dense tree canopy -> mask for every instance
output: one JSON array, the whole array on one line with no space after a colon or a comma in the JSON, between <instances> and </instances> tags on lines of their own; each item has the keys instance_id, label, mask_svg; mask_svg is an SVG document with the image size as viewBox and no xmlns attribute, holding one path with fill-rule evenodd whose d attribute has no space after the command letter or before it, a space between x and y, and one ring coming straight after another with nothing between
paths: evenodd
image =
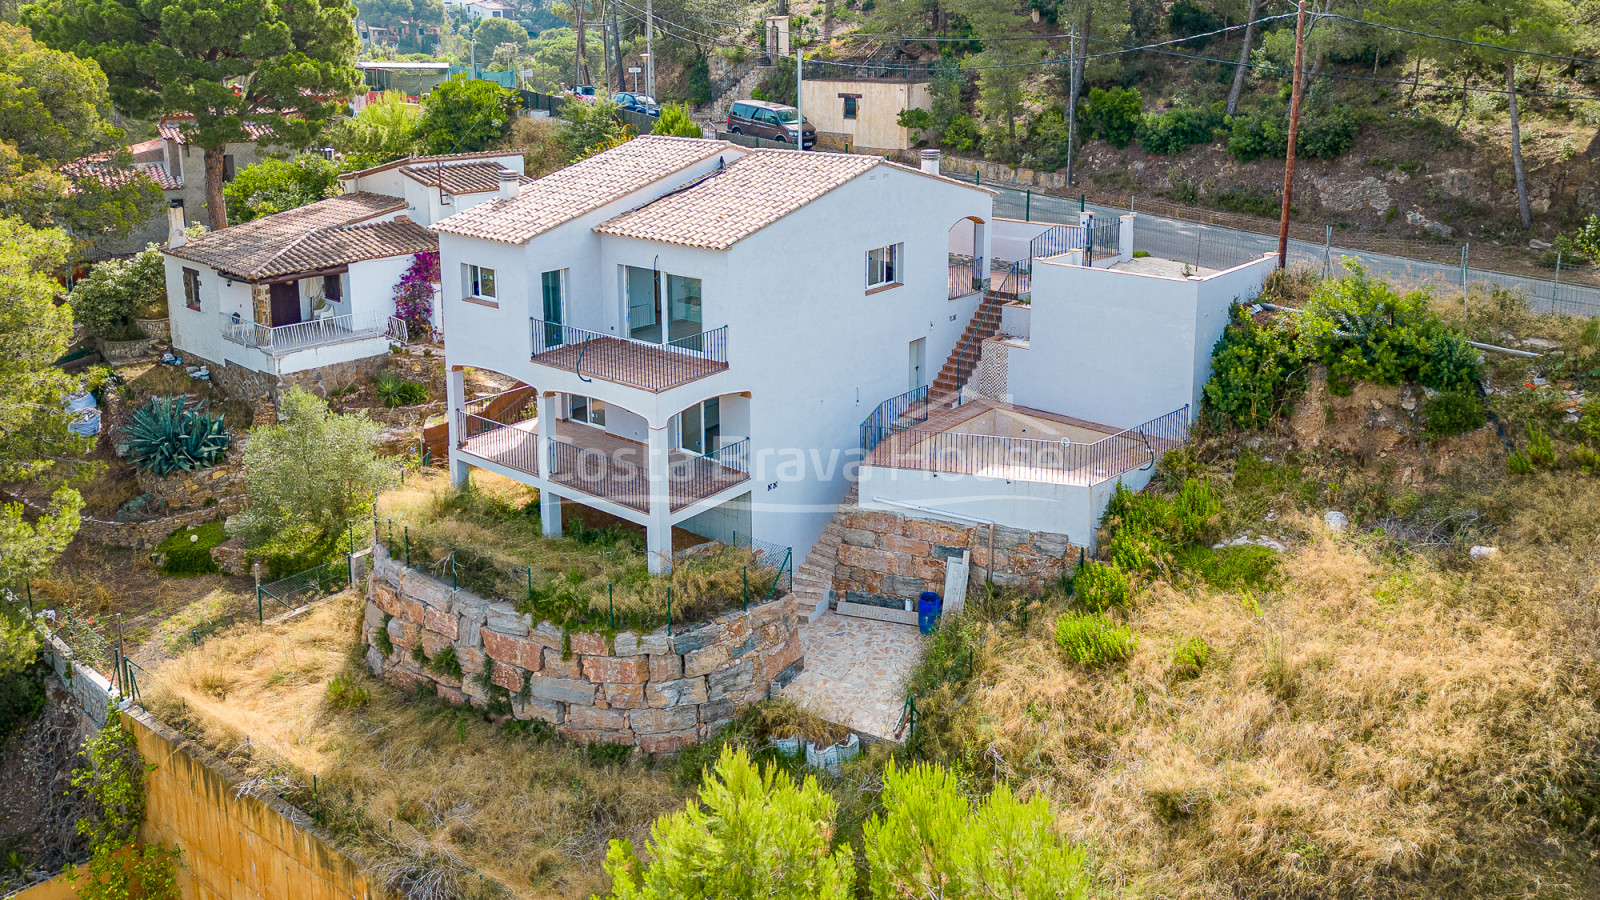
<instances>
[{"instance_id":1,"label":"dense tree canopy","mask_svg":"<svg viewBox=\"0 0 1600 900\"><path fill-rule=\"evenodd\" d=\"M204 151L209 220L213 229L227 226L223 191L224 153L228 143L257 140L268 146L310 147L360 84L360 74L351 64L357 50L353 4L345 0L43 0L23 10L24 23L46 44L97 60L109 80L111 98L122 111L137 116L180 115L194 118L183 126L189 141Z\"/></svg>"},{"instance_id":2,"label":"dense tree canopy","mask_svg":"<svg viewBox=\"0 0 1600 900\"><path fill-rule=\"evenodd\" d=\"M289 159L268 159L242 169L224 190L231 222L236 224L298 207L339 194L338 169L322 155L305 154Z\"/></svg>"},{"instance_id":3,"label":"dense tree canopy","mask_svg":"<svg viewBox=\"0 0 1600 900\"><path fill-rule=\"evenodd\" d=\"M417 131L427 153L441 154L479 151L498 145L506 139L520 103L517 93L492 82L457 78L443 83L427 97Z\"/></svg>"}]
</instances>

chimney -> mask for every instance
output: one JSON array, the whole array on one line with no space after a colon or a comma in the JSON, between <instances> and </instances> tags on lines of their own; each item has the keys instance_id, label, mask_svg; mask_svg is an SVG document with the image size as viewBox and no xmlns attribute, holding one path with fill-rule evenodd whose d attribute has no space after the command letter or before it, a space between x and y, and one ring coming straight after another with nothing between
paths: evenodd
<instances>
[{"instance_id":1,"label":"chimney","mask_svg":"<svg viewBox=\"0 0 1600 900\"><path fill-rule=\"evenodd\" d=\"M502 167L499 177L499 197L503 199L513 199L519 196L521 187L519 173Z\"/></svg>"},{"instance_id":2,"label":"chimney","mask_svg":"<svg viewBox=\"0 0 1600 900\"><path fill-rule=\"evenodd\" d=\"M186 226L184 213L183 200L169 200L168 217L169 234L168 239L168 248L175 248L183 246L186 240L185 231Z\"/></svg>"},{"instance_id":3,"label":"chimney","mask_svg":"<svg viewBox=\"0 0 1600 900\"><path fill-rule=\"evenodd\" d=\"M924 149L920 151L920 167L921 171L929 174L936 175L940 175L940 168L941 152L937 149Z\"/></svg>"}]
</instances>

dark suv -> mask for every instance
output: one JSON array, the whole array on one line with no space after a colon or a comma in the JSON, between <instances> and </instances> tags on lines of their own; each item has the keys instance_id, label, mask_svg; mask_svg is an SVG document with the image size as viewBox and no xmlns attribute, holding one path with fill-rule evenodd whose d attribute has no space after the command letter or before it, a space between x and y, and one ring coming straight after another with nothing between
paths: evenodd
<instances>
[{"instance_id":1,"label":"dark suv","mask_svg":"<svg viewBox=\"0 0 1600 900\"><path fill-rule=\"evenodd\" d=\"M804 128L804 149L811 149L816 142L816 128L808 122L802 122L798 111L795 107L755 100L740 100L731 105L727 121L727 129L732 134L744 134L782 142L795 143L799 137L797 122Z\"/></svg>"}]
</instances>

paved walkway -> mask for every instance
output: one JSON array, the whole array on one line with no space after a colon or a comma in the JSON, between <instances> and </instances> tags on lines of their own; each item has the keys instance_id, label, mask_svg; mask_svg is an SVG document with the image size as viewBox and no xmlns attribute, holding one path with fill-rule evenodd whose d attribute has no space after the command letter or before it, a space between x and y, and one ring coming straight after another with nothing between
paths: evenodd
<instances>
[{"instance_id":1,"label":"paved walkway","mask_svg":"<svg viewBox=\"0 0 1600 900\"><path fill-rule=\"evenodd\" d=\"M800 625L805 655L804 671L783 690L783 695L829 720L866 734L891 739L903 710L905 680L922 655L922 638L915 627L827 613L816 621Z\"/></svg>"}]
</instances>

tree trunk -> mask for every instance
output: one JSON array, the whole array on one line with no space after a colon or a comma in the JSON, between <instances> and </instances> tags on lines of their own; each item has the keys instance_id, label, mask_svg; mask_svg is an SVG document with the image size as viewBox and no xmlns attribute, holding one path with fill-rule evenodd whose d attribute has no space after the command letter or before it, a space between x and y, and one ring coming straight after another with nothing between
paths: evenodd
<instances>
[{"instance_id":1,"label":"tree trunk","mask_svg":"<svg viewBox=\"0 0 1600 900\"><path fill-rule=\"evenodd\" d=\"M1413 101L1414 95L1420 83L1420 69L1422 62L1422 55L1418 53L1414 70L1413 83L1407 95L1406 102L1408 105Z\"/></svg>"},{"instance_id":2,"label":"tree trunk","mask_svg":"<svg viewBox=\"0 0 1600 900\"><path fill-rule=\"evenodd\" d=\"M223 229L228 226L225 198L223 193L225 169L225 147L204 148L203 155L206 201L210 228L214 231Z\"/></svg>"},{"instance_id":3,"label":"tree trunk","mask_svg":"<svg viewBox=\"0 0 1600 900\"><path fill-rule=\"evenodd\" d=\"M1522 153L1520 146L1520 128L1518 98L1515 82L1515 60L1508 57L1505 62L1509 116L1511 132L1510 138L1519 216L1524 231L1531 227L1531 210L1527 190Z\"/></svg>"},{"instance_id":4,"label":"tree trunk","mask_svg":"<svg viewBox=\"0 0 1600 900\"><path fill-rule=\"evenodd\" d=\"M1225 108L1225 114L1230 116L1235 114L1240 100L1248 68L1248 61L1252 46L1255 32L1255 21L1258 16L1261 0L1250 0L1248 15L1248 23L1245 30L1243 41L1233 81Z\"/></svg>"},{"instance_id":5,"label":"tree trunk","mask_svg":"<svg viewBox=\"0 0 1600 900\"><path fill-rule=\"evenodd\" d=\"M1468 89L1468 84L1470 73L1464 73L1460 107L1458 111L1458 116L1451 128L1451 140L1454 141L1464 118L1467 108L1469 92Z\"/></svg>"},{"instance_id":6,"label":"tree trunk","mask_svg":"<svg viewBox=\"0 0 1600 900\"><path fill-rule=\"evenodd\" d=\"M584 8L586 0L575 0L573 7L575 18L576 52L575 70L574 74L576 81L575 86L589 84L590 80L587 63L586 26L584 15Z\"/></svg>"},{"instance_id":7,"label":"tree trunk","mask_svg":"<svg viewBox=\"0 0 1600 900\"><path fill-rule=\"evenodd\" d=\"M1086 64L1088 38L1092 24L1092 5L1086 5L1081 25L1081 32L1074 39L1071 64L1069 94L1066 111L1069 121L1069 143L1068 162L1065 174L1065 184L1070 187L1073 183L1076 160L1076 108L1082 93Z\"/></svg>"},{"instance_id":8,"label":"tree trunk","mask_svg":"<svg viewBox=\"0 0 1600 900\"><path fill-rule=\"evenodd\" d=\"M615 75L616 90L627 90L622 53L620 45L620 34L617 16L617 5L614 1L609 7L610 27Z\"/></svg>"}]
</instances>

